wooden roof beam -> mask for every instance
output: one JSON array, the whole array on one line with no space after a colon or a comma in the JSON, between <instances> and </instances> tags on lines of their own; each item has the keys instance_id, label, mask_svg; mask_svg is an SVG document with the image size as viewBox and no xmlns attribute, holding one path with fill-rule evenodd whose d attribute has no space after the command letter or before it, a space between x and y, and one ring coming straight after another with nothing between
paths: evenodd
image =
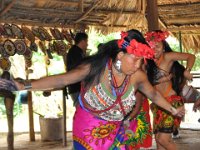
<instances>
[{"instance_id":1,"label":"wooden roof beam","mask_svg":"<svg viewBox=\"0 0 200 150\"><path fill-rule=\"evenodd\" d=\"M87 17L87 16L92 10L98 6L100 6L98 5L102 2L100 0L96 0L93 5L89 8L88 9L81 17L74 22L74 23L78 23Z\"/></svg>"},{"instance_id":2,"label":"wooden roof beam","mask_svg":"<svg viewBox=\"0 0 200 150\"><path fill-rule=\"evenodd\" d=\"M20 25L24 24L23 25L33 26L37 26L50 27L64 27L69 28L73 28L76 26L73 24L62 24L58 22L54 23L48 22L49 23L45 23L40 21L33 20L23 19L12 20L4 19L0 19L0 23L6 23L10 24L14 23Z\"/></svg>"},{"instance_id":3,"label":"wooden roof beam","mask_svg":"<svg viewBox=\"0 0 200 150\"><path fill-rule=\"evenodd\" d=\"M158 17L159 24L164 28L167 29L167 27L165 23L159 18L161 17Z\"/></svg>"},{"instance_id":4,"label":"wooden roof beam","mask_svg":"<svg viewBox=\"0 0 200 150\"><path fill-rule=\"evenodd\" d=\"M2 11L4 7L5 3L5 0L1 0L0 3L0 11Z\"/></svg>"},{"instance_id":5,"label":"wooden roof beam","mask_svg":"<svg viewBox=\"0 0 200 150\"><path fill-rule=\"evenodd\" d=\"M54 17L55 18L60 18L64 19L71 18L75 18L76 14L81 14L79 13L74 14L72 13L68 14L60 13L56 13L48 12L50 13L46 12L44 13L33 11L28 11L30 12L17 10L12 12L11 12L8 14L7 15L8 17L12 17L10 16L15 17L26 16L26 18L33 17L39 17L50 18ZM25 14L29 13L28 14L28 15Z\"/></svg>"},{"instance_id":6,"label":"wooden roof beam","mask_svg":"<svg viewBox=\"0 0 200 150\"><path fill-rule=\"evenodd\" d=\"M38 8L34 7L34 8L21 7L17 6L19 7L13 7L12 10L13 12L17 11L20 12L18 11L23 11L28 13L30 12L39 14L37 13L53 13L57 15L62 14L62 15L69 14L81 14L81 12L75 11L65 10L57 9L43 8Z\"/></svg>"},{"instance_id":7,"label":"wooden roof beam","mask_svg":"<svg viewBox=\"0 0 200 150\"><path fill-rule=\"evenodd\" d=\"M16 0L14 0L11 2L5 7L1 10L0 15L0 16L4 15L8 10L9 12L9 10L14 4Z\"/></svg>"},{"instance_id":8,"label":"wooden roof beam","mask_svg":"<svg viewBox=\"0 0 200 150\"><path fill-rule=\"evenodd\" d=\"M79 8L80 12L82 12L83 14L84 10L84 2L85 1L81 0L79 2Z\"/></svg>"},{"instance_id":9,"label":"wooden roof beam","mask_svg":"<svg viewBox=\"0 0 200 150\"><path fill-rule=\"evenodd\" d=\"M174 19L170 18L165 22L169 25L174 25L172 24L180 25L178 24L183 25L195 24L200 23L200 17L192 18L193 17L189 18L181 17L183 18L178 17L180 18L172 18Z\"/></svg>"},{"instance_id":10,"label":"wooden roof beam","mask_svg":"<svg viewBox=\"0 0 200 150\"><path fill-rule=\"evenodd\" d=\"M182 7L187 7L187 5L190 6L198 4L200 4L200 2L196 2L192 3L182 3L168 4L162 4L164 5L159 4L158 7L179 7L184 6Z\"/></svg>"},{"instance_id":11,"label":"wooden roof beam","mask_svg":"<svg viewBox=\"0 0 200 150\"><path fill-rule=\"evenodd\" d=\"M75 1L61 0L54 0L55 2L67 4L72 6L77 7L79 4L79 2Z\"/></svg>"},{"instance_id":12,"label":"wooden roof beam","mask_svg":"<svg viewBox=\"0 0 200 150\"><path fill-rule=\"evenodd\" d=\"M94 12L105 14L113 13L114 14L123 14L132 15L134 13L140 13L136 10L124 10L120 11L122 10L118 10L114 9L116 10L110 9L105 9L107 10L101 9L96 9L96 10L92 12L96 13Z\"/></svg>"},{"instance_id":13,"label":"wooden roof beam","mask_svg":"<svg viewBox=\"0 0 200 150\"><path fill-rule=\"evenodd\" d=\"M55 17L55 15L61 16L71 14L75 15L80 14L81 16L81 12L79 11L62 10L58 10L46 8L45 9L41 8L33 8L17 7L13 7L12 10L14 13L18 12L22 12L26 14L26 13L28 14L32 13L38 15L43 15L42 13L44 12L50 16L52 15L48 13L52 13ZM138 13L138 11L136 10L123 10L124 11L120 12L122 10L111 9L94 9L96 10L92 11L92 14L99 13L100 15L100 13L108 15L107 14L109 13L118 14L119 12L123 14L132 15L134 13Z\"/></svg>"},{"instance_id":14,"label":"wooden roof beam","mask_svg":"<svg viewBox=\"0 0 200 150\"><path fill-rule=\"evenodd\" d=\"M192 31L199 30L200 30L200 26L186 26L182 27L169 27L166 29L172 32L186 31L190 31L194 30Z\"/></svg>"}]
</instances>

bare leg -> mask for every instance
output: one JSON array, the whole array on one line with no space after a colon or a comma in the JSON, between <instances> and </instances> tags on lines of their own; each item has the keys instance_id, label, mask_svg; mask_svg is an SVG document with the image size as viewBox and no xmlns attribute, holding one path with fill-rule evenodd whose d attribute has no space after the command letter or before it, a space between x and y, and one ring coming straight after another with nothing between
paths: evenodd
<instances>
[{"instance_id":1,"label":"bare leg","mask_svg":"<svg viewBox=\"0 0 200 150\"><path fill-rule=\"evenodd\" d=\"M176 145L172 139L171 134L172 133L164 133L158 132L160 133L156 134L156 138L157 150L177 150Z\"/></svg>"},{"instance_id":2,"label":"bare leg","mask_svg":"<svg viewBox=\"0 0 200 150\"><path fill-rule=\"evenodd\" d=\"M165 149L159 142L159 134L157 134L159 133L155 134L155 138L156 142L157 150L165 150Z\"/></svg>"},{"instance_id":3,"label":"bare leg","mask_svg":"<svg viewBox=\"0 0 200 150\"><path fill-rule=\"evenodd\" d=\"M13 126L13 113L14 99L8 98L4 98L4 102L6 109L7 118L8 126L8 131L7 140L8 146L8 150L13 150L14 148L14 141Z\"/></svg>"}]
</instances>

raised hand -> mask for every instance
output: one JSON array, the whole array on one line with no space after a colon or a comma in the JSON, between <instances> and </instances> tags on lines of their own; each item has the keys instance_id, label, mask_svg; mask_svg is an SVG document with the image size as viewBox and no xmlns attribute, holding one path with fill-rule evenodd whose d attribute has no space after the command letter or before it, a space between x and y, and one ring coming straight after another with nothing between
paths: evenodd
<instances>
[{"instance_id":1,"label":"raised hand","mask_svg":"<svg viewBox=\"0 0 200 150\"><path fill-rule=\"evenodd\" d=\"M185 114L185 110L184 106L181 106L177 108L176 109L174 108L173 112L172 110L172 115L180 117L183 117Z\"/></svg>"},{"instance_id":2,"label":"raised hand","mask_svg":"<svg viewBox=\"0 0 200 150\"><path fill-rule=\"evenodd\" d=\"M195 111L196 112L198 108L199 110L200 106L200 96L199 99L194 103L193 107L193 111Z\"/></svg>"}]
</instances>

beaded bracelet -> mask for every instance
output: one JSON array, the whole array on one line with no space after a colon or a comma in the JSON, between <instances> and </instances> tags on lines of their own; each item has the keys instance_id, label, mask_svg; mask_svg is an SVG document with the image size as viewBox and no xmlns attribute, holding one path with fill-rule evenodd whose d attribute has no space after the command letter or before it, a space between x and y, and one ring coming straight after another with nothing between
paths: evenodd
<instances>
[{"instance_id":1,"label":"beaded bracelet","mask_svg":"<svg viewBox=\"0 0 200 150\"><path fill-rule=\"evenodd\" d=\"M24 85L24 89L27 90L32 88L32 86L31 81L28 80L23 83Z\"/></svg>"}]
</instances>

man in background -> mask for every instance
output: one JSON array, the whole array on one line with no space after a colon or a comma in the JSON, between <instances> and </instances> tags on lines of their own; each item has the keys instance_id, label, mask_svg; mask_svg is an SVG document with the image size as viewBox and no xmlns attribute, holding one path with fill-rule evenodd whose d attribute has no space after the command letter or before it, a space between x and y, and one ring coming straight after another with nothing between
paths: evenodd
<instances>
[{"instance_id":1,"label":"man in background","mask_svg":"<svg viewBox=\"0 0 200 150\"><path fill-rule=\"evenodd\" d=\"M83 59L86 55L86 51L88 44L88 35L85 33L80 32L76 34L74 39L75 43L69 50L67 56L67 71L69 71L73 69L79 65L82 61ZM74 103L74 105L75 107L78 102L78 98L80 91L81 87L81 83L80 82L73 84L72 84L68 86L68 90L69 94L71 97Z\"/></svg>"}]
</instances>

